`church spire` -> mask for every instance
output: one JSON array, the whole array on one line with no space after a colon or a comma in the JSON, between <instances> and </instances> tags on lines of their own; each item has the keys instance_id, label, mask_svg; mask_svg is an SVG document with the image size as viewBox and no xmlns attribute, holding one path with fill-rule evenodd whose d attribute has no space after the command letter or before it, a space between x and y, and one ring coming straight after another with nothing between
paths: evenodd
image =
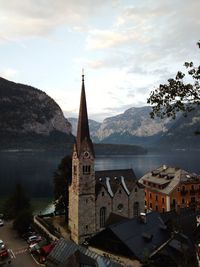
<instances>
[{"instance_id":1,"label":"church spire","mask_svg":"<svg viewBox=\"0 0 200 267\"><path fill-rule=\"evenodd\" d=\"M76 142L78 155L80 155L82 145L83 141L89 142L88 143L88 144L94 156L93 144L90 138L89 129L88 116L87 111L87 107L85 91L84 74L83 69L82 71L82 84L81 95L79 112L78 125Z\"/></svg>"}]
</instances>

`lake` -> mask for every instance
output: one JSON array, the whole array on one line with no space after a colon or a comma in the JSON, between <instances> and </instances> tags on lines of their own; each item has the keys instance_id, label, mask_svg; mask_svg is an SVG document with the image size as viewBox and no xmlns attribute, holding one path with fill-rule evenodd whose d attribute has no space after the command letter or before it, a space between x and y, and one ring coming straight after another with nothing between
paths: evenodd
<instances>
[{"instance_id":1,"label":"lake","mask_svg":"<svg viewBox=\"0 0 200 267\"><path fill-rule=\"evenodd\" d=\"M37 151L25 151L21 152L17 151L11 151L9 152L0 152L0 195L1 197L11 193L17 182L21 182L25 188L26 192L32 197L51 197L53 194L53 184L52 180L53 174L57 167L61 159L65 156L63 152ZM177 152L162 154L154 154L152 153L144 155L122 156L102 156L96 157L95 170L117 169L132 168L135 173L137 178L139 178L147 172L164 164L167 165L176 166L191 172L195 172L200 174L200 152L192 152L181 151Z\"/></svg>"}]
</instances>

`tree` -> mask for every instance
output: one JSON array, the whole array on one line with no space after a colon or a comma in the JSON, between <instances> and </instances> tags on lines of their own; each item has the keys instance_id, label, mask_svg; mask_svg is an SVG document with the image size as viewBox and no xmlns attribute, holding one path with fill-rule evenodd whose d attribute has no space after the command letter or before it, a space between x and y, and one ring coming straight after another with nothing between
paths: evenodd
<instances>
[{"instance_id":1,"label":"tree","mask_svg":"<svg viewBox=\"0 0 200 267\"><path fill-rule=\"evenodd\" d=\"M152 110L150 114L152 118L157 117L163 118L167 117L171 117L175 120L177 112L182 112L185 117L189 112L193 110L200 104L200 86L199 82L200 78L200 66L195 67L193 62L185 62L184 66L187 70L186 74L180 71L178 71L175 78L168 79L168 83L164 84L160 84L159 87L150 93L150 97L147 99L147 103L153 105ZM185 82L184 78L192 79L192 83ZM200 49L200 40L197 44Z\"/></svg>"},{"instance_id":2,"label":"tree","mask_svg":"<svg viewBox=\"0 0 200 267\"><path fill-rule=\"evenodd\" d=\"M15 219L13 223L13 228L18 231L18 233L22 234L23 233L27 231L28 231L29 228L31 223L32 223L32 213L30 209L24 209L20 211Z\"/></svg>"},{"instance_id":3,"label":"tree","mask_svg":"<svg viewBox=\"0 0 200 267\"><path fill-rule=\"evenodd\" d=\"M6 218L9 219L14 219L18 216L21 211L31 209L30 202L30 200L26 195L20 183L18 183L15 188L15 189L13 193L7 200L4 205L4 213Z\"/></svg>"},{"instance_id":4,"label":"tree","mask_svg":"<svg viewBox=\"0 0 200 267\"><path fill-rule=\"evenodd\" d=\"M64 210L66 215L66 220L68 220L68 201L69 203L68 194L68 187L71 181L72 171L72 160L71 156L65 156L61 161L55 173L54 174L53 180L54 184L54 197L56 205L56 211L59 211Z\"/></svg>"}]
</instances>

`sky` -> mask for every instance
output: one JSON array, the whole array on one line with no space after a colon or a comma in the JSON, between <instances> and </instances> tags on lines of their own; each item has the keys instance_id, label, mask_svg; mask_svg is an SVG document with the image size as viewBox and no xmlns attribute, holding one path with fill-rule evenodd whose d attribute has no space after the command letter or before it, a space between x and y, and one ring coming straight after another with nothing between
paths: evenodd
<instances>
[{"instance_id":1,"label":"sky","mask_svg":"<svg viewBox=\"0 0 200 267\"><path fill-rule=\"evenodd\" d=\"M87 0L0 0L0 76L12 81L30 85L44 91L58 103L67 118L72 117L77 117L80 99L81 81L82 68L84 68L86 92L89 118L100 121L107 117L114 116L131 107L138 107L146 105L146 101L151 91L158 87L160 83L166 83L168 78L174 77L177 71L183 69L183 62L188 61L199 63L199 51L196 44L200 39L200 0L194 0Z\"/></svg>"}]
</instances>

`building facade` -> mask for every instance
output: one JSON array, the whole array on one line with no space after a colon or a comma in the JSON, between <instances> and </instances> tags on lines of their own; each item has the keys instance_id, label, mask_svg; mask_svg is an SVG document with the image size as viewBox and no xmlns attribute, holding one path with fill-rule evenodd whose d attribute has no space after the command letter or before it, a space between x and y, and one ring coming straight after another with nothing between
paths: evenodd
<instances>
[{"instance_id":1,"label":"building facade","mask_svg":"<svg viewBox=\"0 0 200 267\"><path fill-rule=\"evenodd\" d=\"M139 181L145 188L145 208L148 212L152 210L162 212L170 211L176 209L188 207L195 204L200 201L200 176L196 174L191 174L186 171L179 168L171 167L164 165L144 175Z\"/></svg>"},{"instance_id":2,"label":"building facade","mask_svg":"<svg viewBox=\"0 0 200 267\"><path fill-rule=\"evenodd\" d=\"M142 185L137 182L135 175L132 169L97 171L95 173L95 156L93 144L90 138L85 90L84 75L82 75L82 85L77 134L76 141L74 145L72 157L72 181L69 187L69 225L72 240L79 244L84 242L85 240L104 228L107 220L112 213L120 215L127 218L131 218L140 214L140 212L144 212L144 189Z\"/></svg>"}]
</instances>

